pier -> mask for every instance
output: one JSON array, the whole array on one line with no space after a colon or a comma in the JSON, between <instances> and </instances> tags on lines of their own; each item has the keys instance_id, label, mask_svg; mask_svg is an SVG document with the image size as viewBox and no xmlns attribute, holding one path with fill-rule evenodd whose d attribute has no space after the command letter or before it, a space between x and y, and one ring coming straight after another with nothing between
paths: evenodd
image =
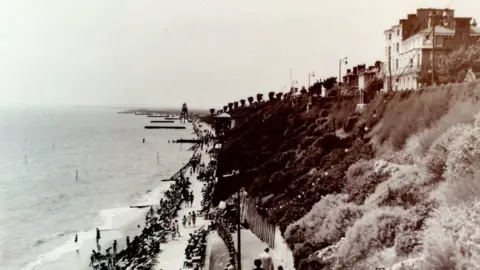
<instances>
[{"instance_id":1,"label":"pier","mask_svg":"<svg viewBox=\"0 0 480 270\"><path fill-rule=\"evenodd\" d=\"M150 121L150 123L173 123L176 121L170 120L152 120L154 121Z\"/></svg>"},{"instance_id":2,"label":"pier","mask_svg":"<svg viewBox=\"0 0 480 270\"><path fill-rule=\"evenodd\" d=\"M186 129L186 127L184 126L146 126L143 128L148 129Z\"/></svg>"}]
</instances>

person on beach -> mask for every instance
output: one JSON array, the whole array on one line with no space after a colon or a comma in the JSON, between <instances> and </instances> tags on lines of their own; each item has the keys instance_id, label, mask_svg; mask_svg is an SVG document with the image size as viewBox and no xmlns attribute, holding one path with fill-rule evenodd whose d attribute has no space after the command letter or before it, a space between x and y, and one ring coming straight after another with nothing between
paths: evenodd
<instances>
[{"instance_id":1,"label":"person on beach","mask_svg":"<svg viewBox=\"0 0 480 270\"><path fill-rule=\"evenodd\" d=\"M90 261L90 266L93 266L95 259L95 252L96 251L92 250L93 253L91 254L90 259L91 263Z\"/></svg>"},{"instance_id":2,"label":"person on beach","mask_svg":"<svg viewBox=\"0 0 480 270\"><path fill-rule=\"evenodd\" d=\"M96 230L96 238L97 244L101 238L100 233L100 231L97 227Z\"/></svg>"},{"instance_id":3,"label":"person on beach","mask_svg":"<svg viewBox=\"0 0 480 270\"><path fill-rule=\"evenodd\" d=\"M74 241L76 244L78 241L78 236L76 233Z\"/></svg>"},{"instance_id":4,"label":"person on beach","mask_svg":"<svg viewBox=\"0 0 480 270\"><path fill-rule=\"evenodd\" d=\"M192 223L195 228L196 219L196 215L195 212L192 212Z\"/></svg>"},{"instance_id":5,"label":"person on beach","mask_svg":"<svg viewBox=\"0 0 480 270\"><path fill-rule=\"evenodd\" d=\"M150 211L150 216L153 217L154 213L153 206L151 206Z\"/></svg>"},{"instance_id":6,"label":"person on beach","mask_svg":"<svg viewBox=\"0 0 480 270\"><path fill-rule=\"evenodd\" d=\"M128 235L126 238L126 246L127 248L130 244L130 239Z\"/></svg>"},{"instance_id":7,"label":"person on beach","mask_svg":"<svg viewBox=\"0 0 480 270\"><path fill-rule=\"evenodd\" d=\"M191 212L189 212L187 218L188 223L188 227L192 226L191 225Z\"/></svg>"},{"instance_id":8,"label":"person on beach","mask_svg":"<svg viewBox=\"0 0 480 270\"><path fill-rule=\"evenodd\" d=\"M117 249L118 243L117 245L117 240L114 240L113 245L113 255L116 256L117 254Z\"/></svg>"},{"instance_id":9,"label":"person on beach","mask_svg":"<svg viewBox=\"0 0 480 270\"><path fill-rule=\"evenodd\" d=\"M184 215L183 214L182 224L184 228L186 227L187 219L188 218Z\"/></svg>"}]
</instances>

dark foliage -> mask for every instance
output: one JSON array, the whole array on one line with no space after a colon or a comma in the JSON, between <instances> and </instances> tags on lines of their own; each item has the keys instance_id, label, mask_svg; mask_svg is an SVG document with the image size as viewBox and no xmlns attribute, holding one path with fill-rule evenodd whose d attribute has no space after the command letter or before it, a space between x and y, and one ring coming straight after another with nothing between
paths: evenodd
<instances>
[{"instance_id":1,"label":"dark foliage","mask_svg":"<svg viewBox=\"0 0 480 270\"><path fill-rule=\"evenodd\" d=\"M245 107L246 101L245 99L241 99L240 101L241 107Z\"/></svg>"},{"instance_id":2,"label":"dark foliage","mask_svg":"<svg viewBox=\"0 0 480 270\"><path fill-rule=\"evenodd\" d=\"M331 77L323 81L323 87L325 87L325 89L329 90L333 88L333 87L336 83L337 82L337 78L335 77Z\"/></svg>"}]
</instances>

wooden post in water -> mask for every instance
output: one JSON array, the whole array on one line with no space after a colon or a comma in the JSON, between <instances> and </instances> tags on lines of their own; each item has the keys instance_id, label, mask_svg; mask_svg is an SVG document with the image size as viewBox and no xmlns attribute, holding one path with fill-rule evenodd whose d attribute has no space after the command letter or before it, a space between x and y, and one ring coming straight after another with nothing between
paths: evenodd
<instances>
[{"instance_id":1,"label":"wooden post in water","mask_svg":"<svg viewBox=\"0 0 480 270\"><path fill-rule=\"evenodd\" d=\"M78 170L76 170L76 181L78 181Z\"/></svg>"},{"instance_id":2,"label":"wooden post in water","mask_svg":"<svg viewBox=\"0 0 480 270\"><path fill-rule=\"evenodd\" d=\"M157 151L157 166L159 163L159 153Z\"/></svg>"}]
</instances>

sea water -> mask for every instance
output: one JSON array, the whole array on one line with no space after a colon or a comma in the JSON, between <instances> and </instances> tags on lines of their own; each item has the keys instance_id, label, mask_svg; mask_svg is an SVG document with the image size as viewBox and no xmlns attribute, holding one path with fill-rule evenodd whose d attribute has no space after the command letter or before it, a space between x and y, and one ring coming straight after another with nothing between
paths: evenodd
<instances>
[{"instance_id":1,"label":"sea water","mask_svg":"<svg viewBox=\"0 0 480 270\"><path fill-rule=\"evenodd\" d=\"M170 177L190 158L192 152L188 151L189 145L172 144L169 140L192 137L192 129L188 123L186 130L147 130L143 128L154 118L129 114L117 114L115 109L71 108L37 109L0 109L0 269L84 269L88 267L88 259L95 243L95 228L102 230L100 243L105 249L116 238L122 247L126 234L132 238L140 230L137 226L144 218L148 208L140 209L128 207L132 205L156 204L171 183L160 181ZM73 242L77 233L78 243Z\"/></svg>"}]
</instances>

